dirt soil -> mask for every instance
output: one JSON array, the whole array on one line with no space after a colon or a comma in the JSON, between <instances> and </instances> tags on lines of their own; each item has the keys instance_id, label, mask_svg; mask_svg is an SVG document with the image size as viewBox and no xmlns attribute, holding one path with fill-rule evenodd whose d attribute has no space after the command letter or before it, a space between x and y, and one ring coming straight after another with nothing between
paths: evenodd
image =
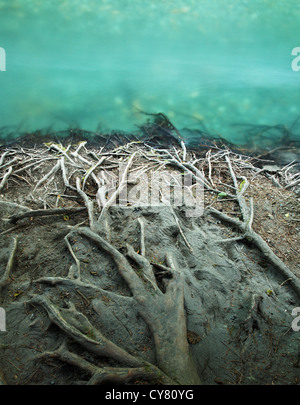
<instances>
[{"instance_id":1,"label":"dirt soil","mask_svg":"<svg viewBox=\"0 0 300 405\"><path fill-rule=\"evenodd\" d=\"M115 359L97 355L82 345L52 320L45 307L29 302L34 297L45 297L58 308L66 311L70 302L102 335L127 352L156 365L156 347L152 332L140 314L127 284L118 272L114 260L96 244L81 235L71 235L69 241L75 255L80 262L82 284L74 282L67 283L75 262L64 238L73 226L89 227L87 211L49 216L26 217L13 223L7 221L11 216L27 210L23 206L33 210L60 207L83 207L83 201L73 189L67 192L61 176L52 176L51 188L43 184L34 191L34 186L56 164L49 159L37 168L10 178L0 195L0 279L4 272L16 237L17 247L9 282L2 288L0 306L6 310L6 331L0 331L0 367L8 385L46 385L85 384L89 379L88 371L49 354L67 342L70 351L96 367L121 367ZM137 252L141 250L139 218L143 220L145 233L145 256L152 265L166 265L165 258L169 251L175 257L184 281L184 306L189 347L202 384L249 385L300 384L300 332L292 330L292 309L300 306L299 296L256 248L246 241L219 243L222 239L236 236L236 232L229 226L209 215L187 219L184 207L176 207L175 212L185 236L192 249L188 248L179 230L170 207L125 207L110 207L109 216L109 234L104 235L121 253L125 253L127 243ZM300 195L293 190L276 187L264 172L258 174L246 169L242 173L250 181L245 198L253 197L254 207L253 229L262 237L296 277L300 277L299 257L300 243ZM205 190L204 207L213 207L232 217L239 217L236 202ZM84 191L93 197L97 190L96 185L90 182ZM230 184L230 174L221 172L223 183ZM137 377L132 384L147 384L149 380ZM212 171L213 180L219 179L220 173L218 167ZM94 338L94 329L85 332L87 338ZM42 280L50 277L58 281L51 284ZM46 151L44 156L56 156L50 151ZM70 176L70 183L75 186L75 180ZM66 280L60 283L59 278Z\"/></svg>"}]
</instances>

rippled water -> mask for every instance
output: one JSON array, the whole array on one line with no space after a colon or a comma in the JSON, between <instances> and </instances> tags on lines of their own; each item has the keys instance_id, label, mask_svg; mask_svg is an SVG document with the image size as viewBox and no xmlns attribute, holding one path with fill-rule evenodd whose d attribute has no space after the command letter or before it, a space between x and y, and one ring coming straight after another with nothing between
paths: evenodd
<instances>
[{"instance_id":1,"label":"rippled water","mask_svg":"<svg viewBox=\"0 0 300 405\"><path fill-rule=\"evenodd\" d=\"M6 71L0 71L0 127L14 127L18 131L34 130L51 126L56 129L72 125L94 131L100 125L103 130L117 129L131 131L146 119L138 110L165 113L177 128L203 128L202 123L210 131L237 143L249 142L249 134L244 128L233 124L291 125L300 114L300 71L292 71L292 50L300 45L300 2L296 0L115 0L8 0L0 2L0 45L6 53ZM272 146L273 140L257 136L251 143L265 143ZM300 140L300 127L294 126L292 137Z\"/></svg>"}]
</instances>

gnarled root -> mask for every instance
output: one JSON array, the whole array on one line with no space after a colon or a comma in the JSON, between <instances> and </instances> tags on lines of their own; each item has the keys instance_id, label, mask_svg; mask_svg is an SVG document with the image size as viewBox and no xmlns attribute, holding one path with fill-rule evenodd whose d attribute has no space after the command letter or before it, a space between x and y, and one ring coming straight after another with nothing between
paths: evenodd
<instances>
[{"instance_id":1,"label":"gnarled root","mask_svg":"<svg viewBox=\"0 0 300 405\"><path fill-rule=\"evenodd\" d=\"M65 342L56 350L52 352L45 352L38 357L41 358L49 357L56 358L69 364L75 365L91 375L90 384L99 384L107 382L130 382L136 379L150 379L165 384L174 384L174 382L163 373L155 366L130 354L103 336L99 330L94 327L84 315L76 310L75 306L71 302L66 310L65 308L58 309L50 302L48 298L37 296L28 301L28 303L34 305L38 304L45 309L51 321L58 326L61 330L87 350L95 355L112 359L129 367L99 367L91 363L80 356L68 350Z\"/></svg>"},{"instance_id":2,"label":"gnarled root","mask_svg":"<svg viewBox=\"0 0 300 405\"><path fill-rule=\"evenodd\" d=\"M73 339L87 350L97 356L108 357L127 367L114 369L108 368L95 368L96 366L87 364L86 360L68 351L63 347L52 353L51 357L58 357L70 363L75 364L89 372L92 376L90 382L95 383L106 381L130 381L136 378L153 378L167 384L200 384L200 380L194 363L189 351L184 306L184 287L183 280L173 257L166 255L167 266L160 269L164 272L165 267L168 278L163 278L164 292L158 286L152 265L145 256L140 255L128 244L127 249L127 255L139 267L140 271L136 271L124 255L104 239L88 228L76 228L72 232L87 238L92 241L113 258L117 266L119 273L128 285L136 302L138 311L152 332L156 351L157 366L146 362L130 354L103 336L99 330L93 326L85 316L76 310L75 306L71 302L68 308L58 308L51 303L49 299L43 296L35 296L28 302L34 305L38 304L46 310L51 321L57 325L65 334ZM70 282L85 285L83 281L73 278ZM37 282L47 282L47 280L37 280Z\"/></svg>"},{"instance_id":3,"label":"gnarled root","mask_svg":"<svg viewBox=\"0 0 300 405\"><path fill-rule=\"evenodd\" d=\"M172 278L165 280L165 294L159 289L154 275L152 266L146 258L134 252L132 248L128 246L128 254L136 263L141 269L146 283L143 282L129 263L125 256L122 254L110 244L87 228L79 228L76 232L87 237L95 242L115 260L120 274L127 283L138 305L138 311L148 325L154 337L158 367L162 370L170 377L179 383L184 384L199 384L200 382L195 366L190 356L187 338L186 322L184 310L184 295L183 280L180 273L177 268L174 260L169 254L166 259L169 271L171 270Z\"/></svg>"}]
</instances>

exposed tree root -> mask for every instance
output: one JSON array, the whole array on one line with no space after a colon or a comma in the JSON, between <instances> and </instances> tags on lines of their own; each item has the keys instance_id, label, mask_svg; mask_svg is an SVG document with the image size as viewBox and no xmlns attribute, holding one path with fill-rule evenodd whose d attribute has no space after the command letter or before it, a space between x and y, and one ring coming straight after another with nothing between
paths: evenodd
<instances>
[{"instance_id":1,"label":"exposed tree root","mask_svg":"<svg viewBox=\"0 0 300 405\"><path fill-rule=\"evenodd\" d=\"M8 170L5 174L0 184L0 191L4 188L7 183L8 179L11 174L13 170L11 166L10 166Z\"/></svg>"},{"instance_id":2,"label":"exposed tree root","mask_svg":"<svg viewBox=\"0 0 300 405\"><path fill-rule=\"evenodd\" d=\"M149 281L152 288L148 289L123 255L110 244L87 228L78 228L76 232L90 239L96 243L108 254L113 258L117 265L119 273L127 283L138 305L138 310L148 325L153 335L155 342L158 367L174 380L184 384L199 384L199 378L189 353L184 308L184 304L183 281L172 256L167 256L167 263L172 272L172 278L165 281L166 293L161 292L156 284L152 267L148 260L144 257L133 252L132 248L128 246L128 253L133 260L141 267L142 273L147 281ZM176 324L176 330L173 329Z\"/></svg>"},{"instance_id":3,"label":"exposed tree root","mask_svg":"<svg viewBox=\"0 0 300 405\"><path fill-rule=\"evenodd\" d=\"M38 304L44 308L47 312L50 320L55 324L68 336L74 340L87 350L97 356L112 359L131 368L123 368L117 367L98 367L84 359L80 356L69 351L64 342L55 352L45 352L39 357L44 357L58 358L63 361L78 367L92 375L89 384L98 384L108 382L131 382L137 379L142 378L166 384L175 384L176 382L171 379L155 366L130 354L103 336L99 330L94 327L84 315L76 310L75 306L71 302L68 309L63 308L57 309L46 297L33 297L28 303L34 305Z\"/></svg>"},{"instance_id":4,"label":"exposed tree root","mask_svg":"<svg viewBox=\"0 0 300 405\"><path fill-rule=\"evenodd\" d=\"M299 297L300 295L300 284L299 280L289 269L278 257L272 250L260 235L257 234L250 226L250 219L242 222L223 213L213 208L211 208L206 211L206 214L210 214L222 221L229 224L241 232L241 236L236 237L236 238L221 240L220 243L225 242L232 242L238 240L246 240L251 243L255 245L264 256L267 261L282 275L284 279L288 281Z\"/></svg>"},{"instance_id":5,"label":"exposed tree root","mask_svg":"<svg viewBox=\"0 0 300 405\"><path fill-rule=\"evenodd\" d=\"M66 208L62 208L39 210L31 210L21 213L16 214L10 217L8 220L9 223L15 223L20 220L26 218L42 216L47 216L68 214L81 212L85 210L87 208L83 207L64 207Z\"/></svg>"},{"instance_id":6,"label":"exposed tree root","mask_svg":"<svg viewBox=\"0 0 300 405\"><path fill-rule=\"evenodd\" d=\"M300 292L300 281L275 254L261 236L253 230L254 206L252 198L247 202L245 196L249 183L245 176L237 175L229 150L218 150L213 155L210 150L202 160L202 167L198 164L200 160L189 154L182 140L180 150L155 149L148 145L132 142L107 153L88 152L84 143L80 143L74 151L59 144L47 144L48 149L60 153L53 159L57 162L38 182L27 169L35 169L43 162L50 159L31 152L21 165L17 158L3 175L0 190L6 187L15 173L26 172L30 181L35 181L33 192L39 192L45 186L45 201L54 191L48 192L47 185L50 178L60 172L63 191L75 193L77 198L82 199L84 206L59 207L58 198L54 209L32 209L16 204L0 201L10 210L17 210L17 214L11 215L6 222L13 223L25 218L66 214L87 211L89 227L73 226L64 239L68 250L74 261L65 277L44 276L31 281L33 285L63 286L74 291L84 298L87 307L91 302L86 297L87 292L97 293L99 301L101 295L118 300L122 296L103 289L97 284L86 280L80 256L72 245L74 238L79 236L98 248L113 260L120 276L126 283L132 295L121 298L133 304L151 332L155 346L156 363L152 364L122 348L110 340L69 300L67 307L61 307L49 298L51 294L35 295L26 303L40 306L45 310L51 322L55 324L66 337L58 349L43 352L36 358L41 359L53 358L77 367L89 376L88 384L102 384L106 383L127 384L142 380L163 384L192 384L197 385L201 383L189 346L186 319L183 275L172 253L165 254L165 263L155 263L147 257L146 245L147 221L140 217L134 222L139 224L138 239L141 249L137 251L127 242L126 248L118 250L111 241L109 209L118 201L124 206L128 202L123 197L123 191L129 183L128 177L131 170L140 175L146 171L144 158L153 169L172 166L191 175L193 179L202 182L205 190L215 195L221 193L220 186L226 186L226 196L238 204L240 220L212 207L208 208L205 212L239 231L234 238L220 239L219 243L246 241L255 245L269 263L276 269L299 296ZM242 325L247 334L253 333L261 313L261 295L253 294L249 315ZM72 351L67 340L75 342L95 357L117 362L117 367L101 366ZM106 177L108 167L116 168L120 158L125 168L114 192L108 197L109 185ZM7 266L0 280L0 291L9 282L17 247L17 239L14 238ZM173 207L171 207L178 230L191 256L196 254L182 228ZM214 169L222 162L231 178L232 184L226 184L224 179L214 177ZM0 169L4 169L3 162L9 153L5 151L0 160ZM292 187L299 182L298 176L290 178ZM70 175L69 166L75 170ZM76 200L74 195L66 196ZM59 196L57 187L54 194ZM139 160L134 168L135 159ZM95 199L98 204L94 206Z\"/></svg>"},{"instance_id":7,"label":"exposed tree root","mask_svg":"<svg viewBox=\"0 0 300 405\"><path fill-rule=\"evenodd\" d=\"M99 330L94 327L85 316L77 311L71 302L68 309L55 307L46 297L38 296L31 299L28 303L41 305L47 312L50 319L66 334L84 347L88 351L98 356L111 358L120 363L131 367L131 369L117 368L115 372L112 368L100 370L87 365L86 361L62 348L51 355L77 365L82 368L90 370L93 383L107 381L127 381L137 378L154 378L164 382L186 384L199 384L200 382L194 363L190 355L188 342L184 309L184 300L183 281L174 260L169 254L166 259L168 272L172 271L172 278L165 280L165 293L158 288L152 266L145 257L136 253L131 246L127 245L128 255L140 268L142 272L142 279L132 267L124 255L101 237L88 228L77 228L71 233L83 236L95 243L104 251L114 259L120 274L128 284L135 300L138 311L149 327L153 335L156 349L157 367L147 363L131 355L104 337ZM39 279L34 282L48 282L53 285L60 283L72 283L80 286L89 287L91 286L77 279L60 279L55 277Z\"/></svg>"},{"instance_id":8,"label":"exposed tree root","mask_svg":"<svg viewBox=\"0 0 300 405\"><path fill-rule=\"evenodd\" d=\"M64 341L63 344L56 350L52 352L45 352L37 357L37 359L51 358L55 358L79 368L87 373L91 375L91 377L87 383L88 385L111 384L127 384L133 383L138 380L150 381L153 383L170 384L174 385L174 381L165 376L156 368L151 364L141 362L141 367L99 367L88 361L82 357L68 350Z\"/></svg>"},{"instance_id":9,"label":"exposed tree root","mask_svg":"<svg viewBox=\"0 0 300 405\"><path fill-rule=\"evenodd\" d=\"M2 289L9 281L11 272L13 268L13 263L14 261L17 248L17 238L13 238L13 245L10 254L7 264L6 268L0 280L0 295Z\"/></svg>"}]
</instances>

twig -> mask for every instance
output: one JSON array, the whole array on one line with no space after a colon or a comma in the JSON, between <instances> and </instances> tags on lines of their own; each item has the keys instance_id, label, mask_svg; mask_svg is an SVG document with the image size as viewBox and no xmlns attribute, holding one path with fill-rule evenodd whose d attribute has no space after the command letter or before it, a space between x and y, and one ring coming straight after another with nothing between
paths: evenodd
<instances>
[{"instance_id":1,"label":"twig","mask_svg":"<svg viewBox=\"0 0 300 405\"><path fill-rule=\"evenodd\" d=\"M64 238L70 252L76 263L77 269L77 271L78 277L77 277L80 281L81 276L80 269L80 262L77 258L68 239L69 235L66 235L65 238Z\"/></svg>"},{"instance_id":2,"label":"twig","mask_svg":"<svg viewBox=\"0 0 300 405\"><path fill-rule=\"evenodd\" d=\"M10 166L8 170L4 176L0 184L0 192L3 189L7 182L10 175L11 175L12 171L13 170L11 166Z\"/></svg>"},{"instance_id":3,"label":"twig","mask_svg":"<svg viewBox=\"0 0 300 405\"><path fill-rule=\"evenodd\" d=\"M61 208L47 209L35 210L31 210L21 213L16 214L10 217L8 220L9 223L15 223L19 220L24 218L42 216L48 216L65 214L70 213L77 213L85 210L87 208L83 207L65 207Z\"/></svg>"},{"instance_id":4,"label":"twig","mask_svg":"<svg viewBox=\"0 0 300 405\"><path fill-rule=\"evenodd\" d=\"M39 181L36 185L33 190L33 192L50 177L54 174L55 174L57 170L58 170L61 165L60 161L58 161L56 165L40 180Z\"/></svg>"},{"instance_id":5,"label":"twig","mask_svg":"<svg viewBox=\"0 0 300 405\"><path fill-rule=\"evenodd\" d=\"M127 164L123 174L121 180L117 189L112 195L108 201L107 201L103 207L99 217L98 219L98 223L102 220L111 205L115 202L117 198L120 194L127 183L128 172L132 164L134 158L137 153L138 152L134 152L131 156Z\"/></svg>"},{"instance_id":6,"label":"twig","mask_svg":"<svg viewBox=\"0 0 300 405\"><path fill-rule=\"evenodd\" d=\"M213 187L215 187L215 186L212 179L211 174L212 174L211 159L211 151L210 149L207 153L207 155L206 155L209 167L209 179Z\"/></svg>"},{"instance_id":7,"label":"twig","mask_svg":"<svg viewBox=\"0 0 300 405\"><path fill-rule=\"evenodd\" d=\"M91 229L94 229L94 219L95 221L94 214L94 208L93 201L90 200L86 194L86 193L81 190L80 185L80 180L78 177L76 180L76 185L78 194L81 196L88 211L89 220Z\"/></svg>"},{"instance_id":8,"label":"twig","mask_svg":"<svg viewBox=\"0 0 300 405\"><path fill-rule=\"evenodd\" d=\"M5 156L11 152L9 151L4 152L1 156L0 161L0 169L3 164Z\"/></svg>"},{"instance_id":9,"label":"twig","mask_svg":"<svg viewBox=\"0 0 300 405\"><path fill-rule=\"evenodd\" d=\"M186 147L184 142L182 140L181 142L181 146L183 151L183 155L182 159L184 163L186 160L186 152L187 154L186 149Z\"/></svg>"},{"instance_id":10,"label":"twig","mask_svg":"<svg viewBox=\"0 0 300 405\"><path fill-rule=\"evenodd\" d=\"M88 178L99 165L100 165L105 161L106 157L102 157L95 165L90 167L90 169L88 169L85 176L84 177L83 185L82 186L82 190L84 190L85 185Z\"/></svg>"},{"instance_id":11,"label":"twig","mask_svg":"<svg viewBox=\"0 0 300 405\"><path fill-rule=\"evenodd\" d=\"M75 165L75 162L68 156L67 152L68 151L63 149L57 145L53 143L49 146L49 149L54 149L60 153L64 156L69 160L70 160L71 163Z\"/></svg>"},{"instance_id":12,"label":"twig","mask_svg":"<svg viewBox=\"0 0 300 405\"><path fill-rule=\"evenodd\" d=\"M15 255L17 248L17 237L13 238L13 245L7 265L5 271L0 280L0 291L8 282L13 266Z\"/></svg>"},{"instance_id":13,"label":"twig","mask_svg":"<svg viewBox=\"0 0 300 405\"><path fill-rule=\"evenodd\" d=\"M182 230L178 219L176 215L173 207L171 205L171 209L176 222L177 226L182 237L186 245L190 251L192 253L193 253L193 249L192 247L185 236Z\"/></svg>"}]
</instances>

